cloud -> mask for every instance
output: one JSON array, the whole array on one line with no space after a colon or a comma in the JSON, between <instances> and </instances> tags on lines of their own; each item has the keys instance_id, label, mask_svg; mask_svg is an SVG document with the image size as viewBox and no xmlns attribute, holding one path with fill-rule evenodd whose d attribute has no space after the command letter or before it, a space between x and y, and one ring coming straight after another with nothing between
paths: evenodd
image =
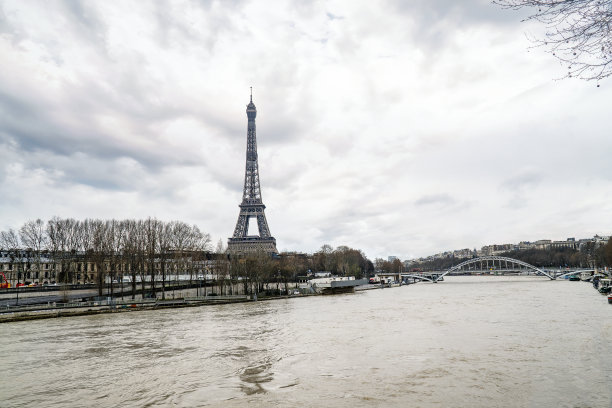
<instances>
[{"instance_id":1,"label":"cloud","mask_svg":"<svg viewBox=\"0 0 612 408\"><path fill-rule=\"evenodd\" d=\"M442 205L446 205L455 203L455 200L447 194L436 194L424 196L416 200L415 203L417 206L430 205L434 205L438 204Z\"/></svg>"},{"instance_id":2,"label":"cloud","mask_svg":"<svg viewBox=\"0 0 612 408\"><path fill-rule=\"evenodd\" d=\"M522 190L534 187L541 183L542 177L540 173L533 171L526 171L511 177L505 180L501 184L501 188L506 189L512 191Z\"/></svg>"},{"instance_id":3,"label":"cloud","mask_svg":"<svg viewBox=\"0 0 612 408\"><path fill-rule=\"evenodd\" d=\"M280 248L313 252L325 243L362 248L369 257L426 255L443 250L538 238L538 234L572 236L607 232L612 168L607 156L612 147L605 109L611 90L573 81L550 81L561 72L544 53L529 52L523 32L539 26L519 23L521 16L489 4L488 0L361 3L279 3L264 8L254 1L213 2L188 0L167 2L101 3L68 1L47 3L5 2L0 5L0 178L3 185L0 228L19 227L24 220L54 216L117 218L156 216L162 219L179 218L225 240L233 230L242 194L246 140L246 106L251 85L258 111L257 130L262 189L268 221ZM564 205L551 204L550 197L560 197Z\"/></svg>"}]
</instances>

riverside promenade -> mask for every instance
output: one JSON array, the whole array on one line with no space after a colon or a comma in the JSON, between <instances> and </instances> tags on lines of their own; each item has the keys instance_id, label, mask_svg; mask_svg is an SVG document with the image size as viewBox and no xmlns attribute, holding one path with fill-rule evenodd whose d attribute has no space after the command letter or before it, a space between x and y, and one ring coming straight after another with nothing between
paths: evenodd
<instances>
[{"instance_id":1,"label":"riverside promenade","mask_svg":"<svg viewBox=\"0 0 612 408\"><path fill-rule=\"evenodd\" d=\"M148 298L150 288L146 288L144 298L142 289L137 292L135 299L131 299L131 292L119 290L115 292L114 297L107 295L100 297L96 296L96 291L92 288L76 288L66 291L50 291L46 288L39 293L32 291L22 293L19 298L19 305L15 304L15 293L0 293L0 323L61 317L80 316L96 314L113 313L153 310L165 308L180 308L233 303L238 303L284 299L296 297L317 296L325 293L303 288L299 289L297 283L292 283L288 289L289 294L280 294L277 288L273 294L266 290L255 295L241 293L241 284L232 288L233 295L223 294L218 294L221 288L213 286L208 288L189 286L178 286L166 288L165 299L159 298L162 294L161 289L157 288L157 298ZM378 289L382 286L366 284L355 288L358 291L370 289Z\"/></svg>"},{"instance_id":2,"label":"riverside promenade","mask_svg":"<svg viewBox=\"0 0 612 408\"><path fill-rule=\"evenodd\" d=\"M200 306L275 300L295 297L318 296L317 294L296 294L292 295L257 297L245 295L211 296L189 297L178 299L170 299L110 300L51 304L43 305L20 306L0 309L0 323L63 317L91 315L96 314L117 313L152 310L167 308L201 307Z\"/></svg>"}]
</instances>

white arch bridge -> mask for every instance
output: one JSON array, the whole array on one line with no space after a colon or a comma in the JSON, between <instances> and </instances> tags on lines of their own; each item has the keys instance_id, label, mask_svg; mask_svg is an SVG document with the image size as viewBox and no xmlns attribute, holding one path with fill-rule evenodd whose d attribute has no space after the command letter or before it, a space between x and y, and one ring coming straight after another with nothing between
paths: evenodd
<instances>
[{"instance_id":1,"label":"white arch bridge","mask_svg":"<svg viewBox=\"0 0 612 408\"><path fill-rule=\"evenodd\" d=\"M444 276L461 271L465 272L476 271L515 272L531 272L545 276L552 280L562 276L579 273L583 271L574 271L557 276L555 272L547 271L522 261L512 258L497 256L482 256L484 257L473 258L465 261L453 266L442 273L432 273L428 272L418 273L402 273L400 277L433 282L437 282L443 280Z\"/></svg>"}]
</instances>

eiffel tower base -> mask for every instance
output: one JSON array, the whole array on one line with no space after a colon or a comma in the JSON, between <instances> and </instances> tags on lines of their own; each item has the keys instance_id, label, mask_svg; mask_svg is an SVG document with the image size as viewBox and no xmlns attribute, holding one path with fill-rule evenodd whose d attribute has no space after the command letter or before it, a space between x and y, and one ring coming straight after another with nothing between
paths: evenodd
<instances>
[{"instance_id":1,"label":"eiffel tower base","mask_svg":"<svg viewBox=\"0 0 612 408\"><path fill-rule=\"evenodd\" d=\"M227 250L230 254L241 254L243 255L257 253L277 254L276 242L275 238L246 237L242 238L229 238Z\"/></svg>"}]
</instances>

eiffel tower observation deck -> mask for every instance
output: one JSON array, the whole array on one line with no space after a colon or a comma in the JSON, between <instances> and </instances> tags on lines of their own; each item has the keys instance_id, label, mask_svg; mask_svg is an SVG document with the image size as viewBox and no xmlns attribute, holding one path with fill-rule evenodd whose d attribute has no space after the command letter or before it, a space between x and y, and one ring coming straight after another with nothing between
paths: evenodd
<instances>
[{"instance_id":1,"label":"eiffel tower observation deck","mask_svg":"<svg viewBox=\"0 0 612 408\"><path fill-rule=\"evenodd\" d=\"M240 210L233 236L228 241L228 252L236 254L245 254L258 252L273 253L278 253L275 238L271 236L265 214L265 206L262 200L258 166L258 162L255 119L257 111L252 99L252 88L250 102L247 106L246 112L248 117L247 136L246 162L245 177L242 202L239 206ZM249 235L249 224L252 219L257 223L259 235Z\"/></svg>"}]
</instances>

